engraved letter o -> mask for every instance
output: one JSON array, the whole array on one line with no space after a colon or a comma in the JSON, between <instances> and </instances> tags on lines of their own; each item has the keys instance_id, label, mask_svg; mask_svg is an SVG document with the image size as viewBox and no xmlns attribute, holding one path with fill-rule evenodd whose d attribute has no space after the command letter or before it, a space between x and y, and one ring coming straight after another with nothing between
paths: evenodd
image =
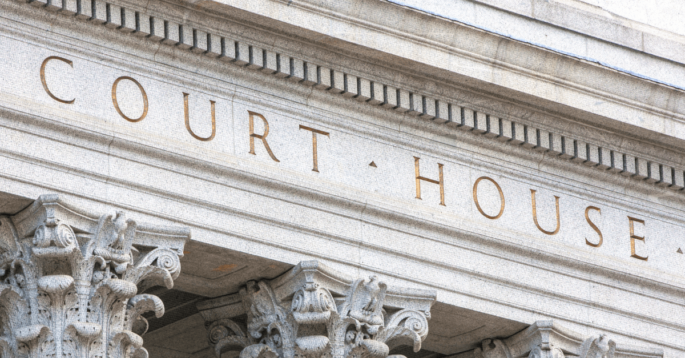
<instances>
[{"instance_id":1,"label":"engraved letter o","mask_svg":"<svg viewBox=\"0 0 685 358\"><path fill-rule=\"evenodd\" d=\"M494 220L500 218L505 208L505 199L502 191L500 185L492 179L488 177L484 176L477 179L474 184L473 189L473 198L477 208L480 213L484 216L489 219L493 219ZM493 183L496 187L499 193L501 202L501 207L499 213L495 216L488 215L484 212L479 204L477 193L477 189L479 182L484 179Z\"/></svg>"},{"instance_id":2,"label":"engraved letter o","mask_svg":"<svg viewBox=\"0 0 685 358\"><path fill-rule=\"evenodd\" d=\"M146 117L148 110L148 99L145 91L141 84L133 78L127 76L123 76L116 79L113 84L111 94L113 103L116 110L119 114L121 116L128 121L133 122L138 122L142 120ZM117 97L117 89L118 83L122 80L129 80L135 83L138 87L143 97L144 105L144 109L142 114L139 118L135 119L130 118L123 113L120 108L118 104Z\"/></svg>"}]
</instances>

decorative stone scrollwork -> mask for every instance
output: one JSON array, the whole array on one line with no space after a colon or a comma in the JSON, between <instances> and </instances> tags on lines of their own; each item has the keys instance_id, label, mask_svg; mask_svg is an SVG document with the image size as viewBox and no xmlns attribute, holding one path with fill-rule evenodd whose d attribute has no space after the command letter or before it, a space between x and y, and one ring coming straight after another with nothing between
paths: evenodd
<instances>
[{"instance_id":1,"label":"decorative stone scrollwork","mask_svg":"<svg viewBox=\"0 0 685 358\"><path fill-rule=\"evenodd\" d=\"M238 294L202 302L197 306L209 324L209 340L218 358L225 351L240 351L241 358L346 357L386 358L393 347L408 344L418 351L427 335L430 307L435 299L435 292L420 290L391 290L375 276L365 279L352 280L332 271L315 261L301 263L283 276L271 281L249 282ZM247 314L247 325L243 328L230 318ZM232 304L216 304L219 302L236 302Z\"/></svg>"},{"instance_id":2,"label":"decorative stone scrollwork","mask_svg":"<svg viewBox=\"0 0 685 358\"><path fill-rule=\"evenodd\" d=\"M77 358L100 357L147 358L141 336L147 329L147 322L141 314L153 310L158 318L165 312L161 299L151 295L137 293L153 285L164 285L170 289L180 272L180 260L184 244L189 238L189 230L178 228L163 228L141 225L127 218L123 212L95 217L67 205L54 194L39 197L29 208L11 217L0 217L0 357L70 357ZM138 241L137 234L144 238Z\"/></svg>"},{"instance_id":3,"label":"decorative stone scrollwork","mask_svg":"<svg viewBox=\"0 0 685 358\"><path fill-rule=\"evenodd\" d=\"M663 358L663 351L659 349L642 348L631 346L619 346L612 340L603 335L587 337L559 326L551 321L538 321L525 330L505 339L489 339L482 342L482 347L474 349L473 354L466 353L457 356L460 358L464 357L483 358L516 358L520 357L537 358L619 358L638 357Z\"/></svg>"}]
</instances>

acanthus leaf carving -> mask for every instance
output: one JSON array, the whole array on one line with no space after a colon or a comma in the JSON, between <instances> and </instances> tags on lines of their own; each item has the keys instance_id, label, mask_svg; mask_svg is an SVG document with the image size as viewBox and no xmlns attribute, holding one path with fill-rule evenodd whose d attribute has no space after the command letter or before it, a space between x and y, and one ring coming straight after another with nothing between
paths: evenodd
<instances>
[{"instance_id":1,"label":"acanthus leaf carving","mask_svg":"<svg viewBox=\"0 0 685 358\"><path fill-rule=\"evenodd\" d=\"M147 328L147 321L141 330L142 313L152 310L158 316L164 313L163 303L157 297L144 294L136 295L146 283L171 285L180 272L179 256L190 234L187 229L152 227L145 234L156 239L147 241L145 246L137 247L135 239L138 225L122 212L95 217L68 206L55 195L41 196L28 208L12 217L1 217L0 224L4 225L0 257L0 352L3 357L22 357L70 356L76 358L102 357L125 358L131 357L148 358L140 336Z\"/></svg>"},{"instance_id":2,"label":"acanthus leaf carving","mask_svg":"<svg viewBox=\"0 0 685 358\"><path fill-rule=\"evenodd\" d=\"M243 335L237 327L230 328L225 319L213 320L218 309L209 302L206 311L200 303L200 312L210 321L209 336L217 357L228 350L241 351L240 357L272 357L292 358L297 356L342 358L351 357L387 358L393 347L406 344L418 351L427 335L430 308L435 298L435 292L418 290L421 298L407 297L395 294L393 305L386 310L388 287L376 277L353 280L345 279L330 281L323 276L334 276L328 268L316 262L303 262L290 272L273 281L250 282L239 292L242 309L247 315L247 334ZM346 282L342 286L334 282Z\"/></svg>"},{"instance_id":3,"label":"acanthus leaf carving","mask_svg":"<svg viewBox=\"0 0 685 358\"><path fill-rule=\"evenodd\" d=\"M391 348L402 343L409 343L413 348L414 352L418 352L421 348L421 344L428 334L428 322L425 314L417 311L405 309L393 314L388 321L388 328L381 331L376 338L380 341L386 343Z\"/></svg>"},{"instance_id":4,"label":"acanthus leaf carving","mask_svg":"<svg viewBox=\"0 0 685 358\"><path fill-rule=\"evenodd\" d=\"M214 347L215 355L220 357L222 353L226 351L237 350L241 351L245 348L254 344L255 340L245 334L243 328L241 327L235 322L229 319L222 319L212 323L208 328L209 334L208 336L210 345Z\"/></svg>"}]
</instances>

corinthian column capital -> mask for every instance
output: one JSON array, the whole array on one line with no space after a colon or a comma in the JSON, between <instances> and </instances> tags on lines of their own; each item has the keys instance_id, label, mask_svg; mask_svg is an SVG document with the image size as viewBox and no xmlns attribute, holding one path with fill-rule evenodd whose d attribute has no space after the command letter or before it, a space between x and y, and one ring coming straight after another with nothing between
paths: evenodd
<instances>
[{"instance_id":1,"label":"corinthian column capital","mask_svg":"<svg viewBox=\"0 0 685 358\"><path fill-rule=\"evenodd\" d=\"M227 351L240 351L240 358L292 358L296 356L344 358L358 356L377 358L386 358L393 347L404 344L412 345L415 352L419 350L428 333L428 321L430 317L430 310L437 294L433 291L389 287L375 276L354 279L340 274L315 261L305 261L280 277L270 281L250 282L236 294L205 301L199 304L198 308L208 324L210 342L217 357ZM242 326L232 318L247 315L246 325Z\"/></svg>"},{"instance_id":2,"label":"corinthian column capital","mask_svg":"<svg viewBox=\"0 0 685 358\"><path fill-rule=\"evenodd\" d=\"M164 314L164 305L157 296L138 293L153 285L163 285L170 289L180 273L180 261L185 243L191 236L188 228L159 227L136 223L123 212L99 216L79 210L67 204L56 195L45 195L38 198L30 207L11 217L0 217L0 330L4 335L0 337L0 357L93 357L147 357L141 336L147 329L147 321L140 314L153 310L158 317Z\"/></svg>"},{"instance_id":3,"label":"corinthian column capital","mask_svg":"<svg viewBox=\"0 0 685 358\"><path fill-rule=\"evenodd\" d=\"M590 358L619 358L638 357L663 358L664 352L660 349L638 347L618 344L612 339L603 334L588 337L567 329L552 321L537 321L526 329L506 339L488 339L482 342L482 346L472 351L455 355L447 358L514 358L518 357L539 358L563 358L567 357Z\"/></svg>"}]
</instances>

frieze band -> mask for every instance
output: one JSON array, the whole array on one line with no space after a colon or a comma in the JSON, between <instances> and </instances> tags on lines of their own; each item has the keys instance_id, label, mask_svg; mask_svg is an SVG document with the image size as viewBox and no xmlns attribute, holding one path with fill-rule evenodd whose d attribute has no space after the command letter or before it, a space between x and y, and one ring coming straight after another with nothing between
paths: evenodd
<instances>
[{"instance_id":1,"label":"frieze band","mask_svg":"<svg viewBox=\"0 0 685 358\"><path fill-rule=\"evenodd\" d=\"M124 119L130 122L138 122L145 118L148 112L148 100L146 92L139 82L129 76L123 76L116 79L112 87L112 100L116 110ZM478 210L484 217L495 220L503 215L505 208L505 195L497 182L490 177L481 177L476 180L473 187L473 200ZM143 97L144 103L143 111L140 117L136 119L132 119L123 114L119 107L116 95L117 84L122 80L128 80L137 85ZM249 125L249 132L247 137L250 145L249 154L256 155L255 146L255 139L259 139L269 155L274 162L280 162L269 145L267 138L270 132L268 119L262 114L247 110L247 118ZM487 180L496 186L500 197L501 207L496 215L485 214L478 201L477 187L481 180ZM434 179L421 175L420 162L420 157L414 157L416 199L421 200L421 182L439 185L441 206L447 206L445 199L445 180L443 170L444 165L438 162L438 178ZM189 93L183 92L184 116L185 126L189 134L194 138L200 141L210 141L216 137L216 118L215 109L216 101L210 99L211 115L211 134L206 137L200 137L190 127ZM531 188L532 219L536 227L543 233L547 235L555 235L560 232L562 224L560 214L560 197L554 194L556 224L552 230L544 228L539 224L536 201L536 190ZM299 124L299 130L306 130L312 132L312 172L319 172L319 161L317 139L317 134L331 138L331 133ZM636 252L635 240L645 241L645 237L634 235L634 223L644 224L644 220L628 217L628 223L630 227L630 257L647 261L649 257ZM73 61L55 56L50 56L43 61L40 70L40 78L45 90L50 97L62 103L69 104L74 103L75 99L69 101L57 98L49 90L45 77L45 67L49 60L58 60L66 63L73 67ZM602 245L603 239L601 231L590 219L587 211L594 207L601 215L601 209L589 205L585 212L586 221L599 236L598 244L594 244L586 238L587 245L596 248ZM255 133L254 122L257 117L263 122L264 130L262 134Z\"/></svg>"}]
</instances>

